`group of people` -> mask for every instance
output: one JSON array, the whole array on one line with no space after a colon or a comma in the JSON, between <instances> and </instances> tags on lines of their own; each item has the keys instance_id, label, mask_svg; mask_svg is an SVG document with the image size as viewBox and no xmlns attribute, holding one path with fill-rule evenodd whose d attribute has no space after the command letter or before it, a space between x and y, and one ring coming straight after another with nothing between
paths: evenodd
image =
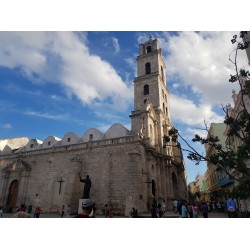
<instances>
[{"instance_id":1,"label":"group of people","mask_svg":"<svg viewBox=\"0 0 250 250\"><path fill-rule=\"evenodd\" d=\"M112 218L113 216L114 208L113 210L113 205L111 204L108 208L108 206L106 203L103 209L102 208L102 213L105 217L106 218Z\"/></svg>"},{"instance_id":2,"label":"group of people","mask_svg":"<svg viewBox=\"0 0 250 250\"><path fill-rule=\"evenodd\" d=\"M208 218L208 213L212 211L223 212L227 212L229 218L233 217L237 217L237 207L236 202L232 199L230 198L226 200L225 205L221 202L217 202L213 201L214 202L204 201L191 203L184 200L177 200L175 199L172 204L173 206L173 210L175 213L179 213L180 217L183 218L198 218L199 216L203 216L204 218Z\"/></svg>"},{"instance_id":3,"label":"group of people","mask_svg":"<svg viewBox=\"0 0 250 250\"><path fill-rule=\"evenodd\" d=\"M199 216L203 216L204 218L208 218L208 213L210 212L209 203L204 201L200 202L195 202L193 203L182 200L177 201L177 207L176 204L176 199L174 203L173 201L173 209L175 213L179 213L180 217L183 218L199 218Z\"/></svg>"},{"instance_id":4,"label":"group of people","mask_svg":"<svg viewBox=\"0 0 250 250\"><path fill-rule=\"evenodd\" d=\"M199 218L199 216L203 216L204 218L208 218L208 206L206 202L197 203L199 202L191 203L183 200L179 200L177 204L177 210L181 218Z\"/></svg>"},{"instance_id":5,"label":"group of people","mask_svg":"<svg viewBox=\"0 0 250 250\"><path fill-rule=\"evenodd\" d=\"M136 210L133 206L130 212L130 218L137 218L138 217L138 213L137 208Z\"/></svg>"},{"instance_id":6,"label":"group of people","mask_svg":"<svg viewBox=\"0 0 250 250\"><path fill-rule=\"evenodd\" d=\"M60 214L61 218L63 218L65 213L65 205L63 205L60 210ZM69 218L71 213L71 208L69 204L66 211L66 217Z\"/></svg>"},{"instance_id":7,"label":"group of people","mask_svg":"<svg viewBox=\"0 0 250 250\"><path fill-rule=\"evenodd\" d=\"M166 204L164 199L163 198L162 202L157 202L157 201L154 197L151 209L151 217L154 218L163 218L166 211Z\"/></svg>"}]
</instances>

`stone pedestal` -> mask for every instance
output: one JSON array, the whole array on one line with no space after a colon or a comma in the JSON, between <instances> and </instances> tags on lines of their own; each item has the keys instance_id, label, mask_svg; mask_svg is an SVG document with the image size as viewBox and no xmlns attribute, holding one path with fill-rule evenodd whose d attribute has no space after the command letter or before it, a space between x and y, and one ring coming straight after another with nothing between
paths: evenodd
<instances>
[{"instance_id":1,"label":"stone pedestal","mask_svg":"<svg viewBox=\"0 0 250 250\"><path fill-rule=\"evenodd\" d=\"M82 202L86 199L79 199L78 213L79 215L82 211Z\"/></svg>"}]
</instances>

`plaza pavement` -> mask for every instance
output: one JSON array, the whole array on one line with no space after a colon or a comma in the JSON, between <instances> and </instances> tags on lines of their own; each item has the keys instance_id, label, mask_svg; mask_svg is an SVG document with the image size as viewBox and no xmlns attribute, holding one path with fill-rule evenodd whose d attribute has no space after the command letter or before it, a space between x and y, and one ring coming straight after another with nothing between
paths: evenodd
<instances>
[{"instance_id":1,"label":"plaza pavement","mask_svg":"<svg viewBox=\"0 0 250 250\"><path fill-rule=\"evenodd\" d=\"M219 212L211 212L208 214L208 218L228 218L227 214L222 212L218 213ZM61 218L60 214L58 213L41 213L40 218ZM167 211L165 214L165 218L180 218L179 214L177 214L171 211ZM151 216L148 212L148 214L140 214L139 212L138 217L141 218L151 218ZM4 213L3 216L3 218L13 218L11 217L15 214L13 213ZM113 218L129 218L126 216L120 216L114 215ZM96 215L96 218L106 218L102 215ZM31 212L30 214L31 218L33 218L33 214ZM71 215L70 218L74 218L74 215ZM202 214L201 216L200 214L199 218L203 218ZM67 219L65 215L64 217L66 219Z\"/></svg>"}]
</instances>

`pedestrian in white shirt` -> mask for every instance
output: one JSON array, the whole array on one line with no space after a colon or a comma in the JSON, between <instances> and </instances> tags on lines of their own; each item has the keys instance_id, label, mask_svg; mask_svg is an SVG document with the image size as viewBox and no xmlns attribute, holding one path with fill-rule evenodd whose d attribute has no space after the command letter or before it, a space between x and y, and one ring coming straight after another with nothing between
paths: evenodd
<instances>
[{"instance_id":1,"label":"pedestrian in white shirt","mask_svg":"<svg viewBox=\"0 0 250 250\"><path fill-rule=\"evenodd\" d=\"M162 202L162 206L163 216L164 216L166 209L166 204L164 198Z\"/></svg>"}]
</instances>

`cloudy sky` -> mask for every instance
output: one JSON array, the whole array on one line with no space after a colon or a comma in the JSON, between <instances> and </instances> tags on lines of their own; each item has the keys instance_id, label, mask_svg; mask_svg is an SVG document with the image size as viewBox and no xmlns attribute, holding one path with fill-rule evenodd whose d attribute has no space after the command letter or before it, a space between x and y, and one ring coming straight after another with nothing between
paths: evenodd
<instances>
[{"instance_id":1,"label":"cloudy sky","mask_svg":"<svg viewBox=\"0 0 250 250\"><path fill-rule=\"evenodd\" d=\"M237 85L228 83L229 75L234 73L233 65L229 60L229 55L234 48L230 41L233 35L239 32L164 32L160 31L142 32L116 32L111 32L0 32L0 138L7 138L23 136L43 140L52 135L62 138L67 132L73 132L81 136L89 128L96 128L104 132L114 123L121 123L130 130L130 114L133 109L133 81L136 75L136 57L138 53L138 45L148 40L150 35L158 39L165 59L167 76L167 86L170 91L170 109L172 121L186 139L190 140L195 133L203 134L204 120L208 123L215 122L223 122L223 113L220 106L232 103L232 89L237 89ZM185 159L187 171L188 182L193 181L198 172L204 174L206 166L197 166ZM244 52L238 56L241 67L247 67L247 62Z\"/></svg>"}]
</instances>

